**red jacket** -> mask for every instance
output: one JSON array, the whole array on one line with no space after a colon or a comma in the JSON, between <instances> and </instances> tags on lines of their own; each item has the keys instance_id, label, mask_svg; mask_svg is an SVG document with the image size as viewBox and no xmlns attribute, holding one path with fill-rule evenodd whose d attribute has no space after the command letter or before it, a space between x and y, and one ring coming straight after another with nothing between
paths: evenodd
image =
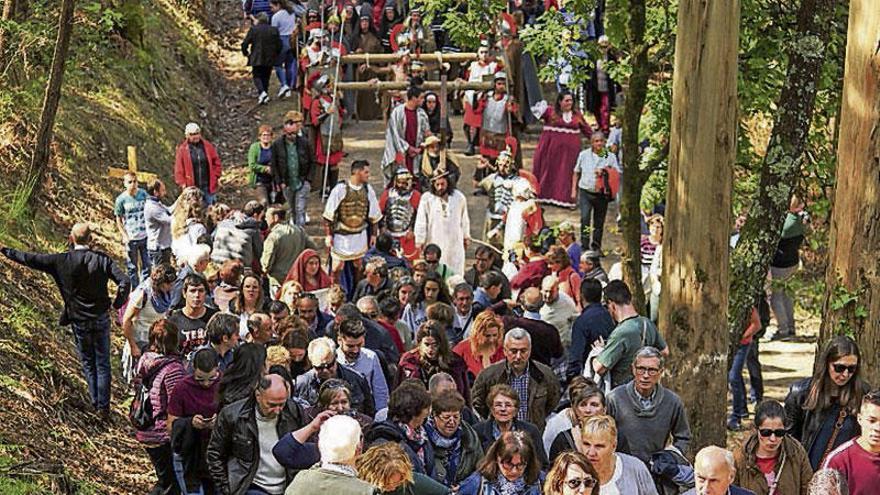
<instances>
[{"instance_id":1,"label":"red jacket","mask_svg":"<svg viewBox=\"0 0 880 495\"><path fill-rule=\"evenodd\" d=\"M195 185L194 180L193 168L190 153L188 147L188 143L185 139L177 148L176 153L174 171L175 182L182 188ZM209 181L208 194L214 194L218 187L218 183L222 170L220 159L214 146L209 142L203 138L202 141L209 164Z\"/></svg>"}]
</instances>

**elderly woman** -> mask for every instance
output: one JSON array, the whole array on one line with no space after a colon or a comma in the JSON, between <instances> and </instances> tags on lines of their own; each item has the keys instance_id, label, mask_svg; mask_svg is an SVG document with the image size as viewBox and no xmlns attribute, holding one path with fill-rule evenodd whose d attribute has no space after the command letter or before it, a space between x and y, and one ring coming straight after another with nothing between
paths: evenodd
<instances>
[{"instance_id":1,"label":"elderly woman","mask_svg":"<svg viewBox=\"0 0 880 495\"><path fill-rule=\"evenodd\" d=\"M827 343L817 359L818 365L812 377L795 382L791 387L785 400L786 424L792 437L801 442L808 454L811 467L816 470L831 451L860 433L856 418L862 397L869 388L861 379L861 360L858 345L848 336L836 336Z\"/></svg>"},{"instance_id":2,"label":"elderly woman","mask_svg":"<svg viewBox=\"0 0 880 495\"><path fill-rule=\"evenodd\" d=\"M540 495L544 477L535 447L530 437L522 432L506 432L488 449L484 458L480 461L477 471L467 478L459 487L458 495Z\"/></svg>"},{"instance_id":3,"label":"elderly woman","mask_svg":"<svg viewBox=\"0 0 880 495\"><path fill-rule=\"evenodd\" d=\"M133 377L136 364L142 353L143 349L147 347L151 328L153 323L165 317L171 309L172 296L171 291L177 275L171 264L163 263L152 266L149 278L144 280L130 295L122 319L122 330L127 343L123 348L122 360L123 368L123 375L129 382Z\"/></svg>"},{"instance_id":4,"label":"elderly woman","mask_svg":"<svg viewBox=\"0 0 880 495\"><path fill-rule=\"evenodd\" d=\"M453 390L448 390L435 397L432 403L432 413L425 426L428 437L433 447L435 462L435 471L434 478L447 486L456 486L475 471L479 460L483 457L483 449L478 435L468 424L462 421L462 410L466 403L459 393Z\"/></svg>"},{"instance_id":5,"label":"elderly woman","mask_svg":"<svg viewBox=\"0 0 880 495\"><path fill-rule=\"evenodd\" d=\"M752 491L757 495L782 494L807 495L813 472L804 449L798 441L788 436L785 427L785 410L779 402L768 400L759 404L755 411L754 429L734 453L736 469L735 485Z\"/></svg>"},{"instance_id":6,"label":"elderly woman","mask_svg":"<svg viewBox=\"0 0 880 495\"><path fill-rule=\"evenodd\" d=\"M397 443L383 443L370 448L356 460L356 466L359 478L370 483L379 489L379 493L386 495L445 495L449 494L449 488L421 473L415 473L410 460L406 453Z\"/></svg>"},{"instance_id":7,"label":"elderly woman","mask_svg":"<svg viewBox=\"0 0 880 495\"><path fill-rule=\"evenodd\" d=\"M530 423L516 419L519 403L519 396L509 385L501 383L491 387L487 396L487 404L490 409L490 418L474 425L474 429L480 436L484 450L488 450L491 445L503 434L507 432L521 432L529 436L533 444L536 455L542 466L549 467L549 462L541 440L541 434L538 428Z\"/></svg>"},{"instance_id":8,"label":"elderly woman","mask_svg":"<svg viewBox=\"0 0 880 495\"><path fill-rule=\"evenodd\" d=\"M320 256L317 251L310 249L305 249L299 255L289 270L284 282L291 281L297 281L305 292L312 292L323 289L329 288L332 283L332 279L322 267Z\"/></svg>"},{"instance_id":9,"label":"elderly woman","mask_svg":"<svg viewBox=\"0 0 880 495\"><path fill-rule=\"evenodd\" d=\"M138 362L136 372L136 379L142 382L152 380L149 391L153 424L145 429L137 429L136 439L144 446L155 469L158 481L154 491L158 493L176 493L178 487L173 468L170 428L166 424L169 399L174 389L186 377L186 370L179 352L179 330L171 321L159 319L152 323L148 336L148 346L146 351Z\"/></svg>"},{"instance_id":10,"label":"elderly woman","mask_svg":"<svg viewBox=\"0 0 880 495\"><path fill-rule=\"evenodd\" d=\"M428 320L419 327L415 340L415 348L401 355L398 368L398 382L411 378L419 379L427 388L430 377L437 373L442 372L449 373L455 381L458 390L467 401L470 397L470 388L467 377L467 369L465 363L458 355L451 352L446 337L446 330L441 324L433 320Z\"/></svg>"},{"instance_id":11,"label":"elderly woman","mask_svg":"<svg viewBox=\"0 0 880 495\"><path fill-rule=\"evenodd\" d=\"M391 394L388 406L388 419L371 425L365 432L364 439L365 444L370 446L387 442L397 443L402 447L409 457L415 472L433 476L434 472L434 457L433 448L427 437L424 425L430 413L432 398L419 381L409 380L400 384Z\"/></svg>"},{"instance_id":12,"label":"elderly woman","mask_svg":"<svg viewBox=\"0 0 880 495\"><path fill-rule=\"evenodd\" d=\"M617 493L631 495L657 495L657 491L650 473L644 463L637 458L629 455L615 452L617 448L617 428L613 418L606 415L589 417L581 423L582 451L596 471L601 486L600 493Z\"/></svg>"},{"instance_id":13,"label":"elderly woman","mask_svg":"<svg viewBox=\"0 0 880 495\"><path fill-rule=\"evenodd\" d=\"M503 324L500 318L491 311L485 311L477 315L472 326L469 337L457 344L452 351L463 359L469 372L469 379L472 380L485 368L504 359L504 354L502 345L503 337Z\"/></svg>"},{"instance_id":14,"label":"elderly woman","mask_svg":"<svg viewBox=\"0 0 880 495\"><path fill-rule=\"evenodd\" d=\"M586 457L579 452L566 452L557 457L544 482L543 495L600 495L598 475Z\"/></svg>"},{"instance_id":15,"label":"elderly woman","mask_svg":"<svg viewBox=\"0 0 880 495\"><path fill-rule=\"evenodd\" d=\"M587 417L606 414L606 402L604 394L590 379L579 376L572 379L567 390L571 406L548 418L543 435L543 444L546 451L550 453L551 460L555 459L556 455L565 450L578 450L580 437L579 430L575 434L571 432L573 425L579 425L581 420ZM566 431L568 435L562 435L558 448L554 453L552 446L556 443L557 437Z\"/></svg>"},{"instance_id":16,"label":"elderly woman","mask_svg":"<svg viewBox=\"0 0 880 495\"><path fill-rule=\"evenodd\" d=\"M356 419L363 429L373 423L372 418L352 409L351 403L351 392L349 386L345 381L335 378L331 378L321 384L318 395L318 400L316 404L305 409L307 420L310 421L317 417L323 411L330 410L337 414L347 415ZM318 442L318 433L316 432L308 441Z\"/></svg>"}]
</instances>

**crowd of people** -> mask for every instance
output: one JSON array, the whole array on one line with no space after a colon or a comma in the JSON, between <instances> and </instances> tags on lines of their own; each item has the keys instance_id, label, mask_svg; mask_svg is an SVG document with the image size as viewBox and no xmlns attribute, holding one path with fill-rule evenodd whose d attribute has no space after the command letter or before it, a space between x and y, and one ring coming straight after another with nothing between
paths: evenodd
<instances>
[{"instance_id":1,"label":"crowd of people","mask_svg":"<svg viewBox=\"0 0 880 495\"><path fill-rule=\"evenodd\" d=\"M366 160L351 160L346 178L338 180L344 157L340 131L347 104L332 90L332 79L315 69L345 51L431 50L450 45L441 28L421 25L418 9L408 7L403 21L394 2L346 2L340 12L276 0L249 0L242 5L253 24L242 46L253 71L260 102L266 103L273 66L284 97L300 88L304 111L287 111L276 139L272 125L261 125L247 154L249 182L257 198L235 208L217 199L222 169L218 151L191 122L175 154L174 179L182 193L168 206L166 183L156 178L141 188L136 173L127 173L113 213L127 257L127 273L94 247L91 228L82 222L71 228L69 252L45 255L1 248L7 258L53 276L65 303L60 323L72 327L93 407L103 422L111 418L111 319L122 329L122 388L136 396L129 415L157 477L154 494L368 494L555 495L750 494L870 494L880 478L880 394L862 381L861 351L850 337L835 337L822 348L814 376L792 384L784 403L764 399L757 345L774 311L780 338L794 335L792 299L774 285L769 301L760 294L729 371L733 408L726 427L741 431L749 412L742 368L749 369L753 419L742 443L732 452L714 445L693 453L687 410L675 391L661 385L670 346L656 325L660 303L663 223L662 205L644 211L641 259L649 310L641 315L617 268L603 269L602 227L621 178L618 124L610 113L617 89L598 64L592 106L597 131L576 108L577 95L562 87L554 104L530 101L521 70L496 63L484 42L464 78L492 78L492 91L464 93L466 155L480 154L473 185L489 198L482 240L472 239L468 198L457 188L462 171L446 149L452 136L448 123L439 122L438 97L415 84L389 97L385 152L375 168ZM803 229L803 203L794 198L769 275L784 282L796 270ZM544 123L531 172L524 169L516 135L530 112ZM580 208L580 230L570 222L546 225L540 204ZM306 234L307 206L314 190L321 194L323 243ZM518 49L512 16L500 23L501 50ZM538 2L511 2L527 20L539 14ZM405 52L400 64L387 68L392 77L413 75ZM369 182L374 168L386 186L378 195ZM607 40L598 39L608 61ZM476 243L472 264L465 254ZM357 78L378 68L357 70ZM376 105L354 106L361 113Z\"/></svg>"}]
</instances>

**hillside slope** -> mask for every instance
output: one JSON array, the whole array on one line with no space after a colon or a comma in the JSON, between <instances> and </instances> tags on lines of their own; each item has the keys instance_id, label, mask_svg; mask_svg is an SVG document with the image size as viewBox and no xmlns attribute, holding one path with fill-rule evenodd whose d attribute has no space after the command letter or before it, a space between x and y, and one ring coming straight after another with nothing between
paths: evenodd
<instances>
[{"instance_id":1,"label":"hillside slope","mask_svg":"<svg viewBox=\"0 0 880 495\"><path fill-rule=\"evenodd\" d=\"M170 178L174 150L186 121L202 122L208 140L234 134L239 122L227 113L239 114L234 99L235 73L224 66L228 53L223 47L239 37L239 26L230 3L224 12L213 12L200 2L107 0L79 3L49 173L39 196L27 207L28 190L21 181L27 170L53 43L57 8L55 2L31 2L10 40L11 63L0 76L0 222L0 245L35 251L63 250L66 233L74 221L86 220L97 226L97 244L122 262L122 250L112 220L112 204L122 182L106 178L108 166L124 166L127 145L138 145L139 168ZM57 326L59 298L50 278L10 263L4 258L0 260L0 493L144 493L153 477L146 456L134 440L124 418L123 391L114 377L114 418L111 428L101 428L90 411L88 396L69 328ZM227 166L241 160L241 144L229 144ZM122 337L115 328L114 347L117 357ZM118 373L118 357L113 358L114 373Z\"/></svg>"}]
</instances>

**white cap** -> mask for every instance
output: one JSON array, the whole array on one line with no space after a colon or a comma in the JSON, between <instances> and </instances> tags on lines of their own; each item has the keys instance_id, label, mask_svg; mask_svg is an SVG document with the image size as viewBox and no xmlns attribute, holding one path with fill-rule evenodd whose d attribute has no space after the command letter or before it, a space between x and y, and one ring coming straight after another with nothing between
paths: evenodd
<instances>
[{"instance_id":1,"label":"white cap","mask_svg":"<svg viewBox=\"0 0 880 495\"><path fill-rule=\"evenodd\" d=\"M195 123L191 122L186 125L185 130L185 134L188 135L195 135L200 133L200 126Z\"/></svg>"}]
</instances>

